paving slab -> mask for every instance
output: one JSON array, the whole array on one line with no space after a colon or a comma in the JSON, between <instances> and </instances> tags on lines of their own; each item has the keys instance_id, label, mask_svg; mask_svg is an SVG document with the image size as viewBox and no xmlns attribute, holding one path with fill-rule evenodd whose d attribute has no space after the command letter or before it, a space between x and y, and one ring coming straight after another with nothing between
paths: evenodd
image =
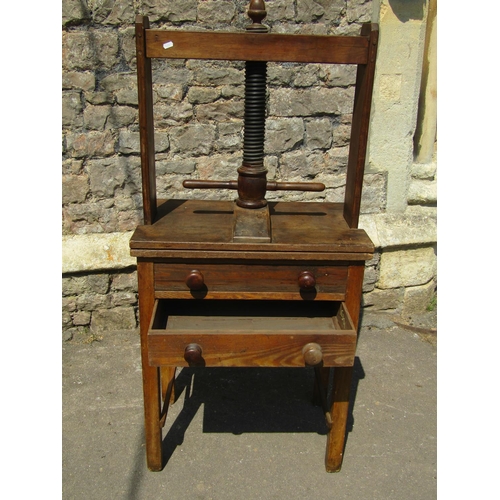
<instances>
[{"instance_id":1,"label":"paving slab","mask_svg":"<svg viewBox=\"0 0 500 500\"><path fill-rule=\"evenodd\" d=\"M178 385L184 389L179 398L170 408L164 432L164 448L169 460L162 472L151 472L146 468L143 423L141 365L138 333L129 331L106 332L99 341L70 341L63 344L63 498L67 500L114 499L259 499L301 499L313 495L317 498L389 500L434 499L436 494L436 344L429 335L422 335L381 317L366 315L360 333L352 390L354 402L351 409L343 468L340 473L326 473L324 467L326 430L321 410L311 404L313 371L305 368L258 369L225 368L183 369L178 375Z\"/></svg>"}]
</instances>

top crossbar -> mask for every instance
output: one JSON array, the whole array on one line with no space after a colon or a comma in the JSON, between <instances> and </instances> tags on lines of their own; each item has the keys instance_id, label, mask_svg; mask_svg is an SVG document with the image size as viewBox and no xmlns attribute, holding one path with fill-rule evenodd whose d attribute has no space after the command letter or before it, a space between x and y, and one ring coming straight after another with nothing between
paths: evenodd
<instances>
[{"instance_id":1,"label":"top crossbar","mask_svg":"<svg viewBox=\"0 0 500 500\"><path fill-rule=\"evenodd\" d=\"M261 33L238 33L185 31L145 29L146 45L146 57L152 58L258 61L279 62L349 64L366 64L368 60L369 36L294 35Z\"/></svg>"}]
</instances>

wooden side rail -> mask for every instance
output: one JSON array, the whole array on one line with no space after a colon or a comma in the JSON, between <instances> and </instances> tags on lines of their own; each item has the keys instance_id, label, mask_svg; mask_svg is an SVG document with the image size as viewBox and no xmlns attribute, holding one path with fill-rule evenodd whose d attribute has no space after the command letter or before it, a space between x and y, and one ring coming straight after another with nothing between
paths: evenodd
<instances>
[{"instance_id":1,"label":"wooden side rail","mask_svg":"<svg viewBox=\"0 0 500 500\"><path fill-rule=\"evenodd\" d=\"M137 70L140 138L142 181L143 203L144 224L149 225L153 224L156 218L157 203L155 157L154 131L152 76L151 59L146 57L145 31L149 28L149 18L142 16L137 16L135 29L136 39Z\"/></svg>"},{"instance_id":2,"label":"wooden side rail","mask_svg":"<svg viewBox=\"0 0 500 500\"><path fill-rule=\"evenodd\" d=\"M358 65L351 131L347 171L344 210L344 217L350 228L358 228L364 171L366 159L372 97L379 32L378 24L363 24L361 34L369 37L370 43L367 64Z\"/></svg>"},{"instance_id":3,"label":"wooden side rail","mask_svg":"<svg viewBox=\"0 0 500 500\"><path fill-rule=\"evenodd\" d=\"M345 64L366 64L368 60L369 37L365 36L288 35L284 34L254 33L224 33L160 30L146 29L146 57L152 58L226 60L260 61L273 62L291 62Z\"/></svg>"}]
</instances>

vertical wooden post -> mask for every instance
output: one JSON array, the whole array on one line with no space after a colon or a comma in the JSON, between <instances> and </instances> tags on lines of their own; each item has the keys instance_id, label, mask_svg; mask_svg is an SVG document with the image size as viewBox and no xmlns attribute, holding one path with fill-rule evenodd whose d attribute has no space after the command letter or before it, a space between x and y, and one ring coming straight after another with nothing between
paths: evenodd
<instances>
[{"instance_id":1,"label":"vertical wooden post","mask_svg":"<svg viewBox=\"0 0 500 500\"><path fill-rule=\"evenodd\" d=\"M336 367L334 370L331 413L332 425L327 437L327 443L325 465L327 472L337 472L341 469L345 444L347 423L350 400L350 393L353 367ZM354 328L358 329L364 271L364 262L360 262L349 266L348 272L346 296L345 304L353 322Z\"/></svg>"},{"instance_id":2,"label":"vertical wooden post","mask_svg":"<svg viewBox=\"0 0 500 500\"><path fill-rule=\"evenodd\" d=\"M363 179L366 156L370 115L378 38L378 24L364 24L361 31L361 36L369 36L368 61L367 65L358 65L351 131L347 172L344 208L344 217L350 228L358 228Z\"/></svg>"},{"instance_id":3,"label":"vertical wooden post","mask_svg":"<svg viewBox=\"0 0 500 500\"><path fill-rule=\"evenodd\" d=\"M137 15L135 27L136 37L137 70L138 90L139 118L141 162L144 224L151 225L155 221L157 208L156 191L155 158L154 133L152 82L151 60L146 57L146 49L145 30L149 28L149 21L148 17Z\"/></svg>"},{"instance_id":4,"label":"vertical wooden post","mask_svg":"<svg viewBox=\"0 0 500 500\"><path fill-rule=\"evenodd\" d=\"M162 435L160 421L161 414L160 387L160 377L159 368L150 366L148 358L147 336L154 306L154 286L153 263L138 259L137 271L138 275L138 288L140 307L139 306L140 322L141 350L143 385L145 430L147 462L148 468L153 471L158 471L162 469Z\"/></svg>"}]
</instances>

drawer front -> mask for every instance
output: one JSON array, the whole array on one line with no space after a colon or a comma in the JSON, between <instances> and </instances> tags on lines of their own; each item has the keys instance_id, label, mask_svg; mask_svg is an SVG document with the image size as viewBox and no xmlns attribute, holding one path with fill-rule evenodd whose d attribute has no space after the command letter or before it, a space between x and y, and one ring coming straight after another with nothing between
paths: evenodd
<instances>
[{"instance_id":1,"label":"drawer front","mask_svg":"<svg viewBox=\"0 0 500 500\"><path fill-rule=\"evenodd\" d=\"M259 367L299 367L319 365L324 366L352 366L354 362L357 335L344 304L333 302L301 302L298 306L285 301L271 303L256 301L246 301L238 306L229 301L194 302L190 301L167 301L157 300L148 334L148 352L149 364L153 366L236 366Z\"/></svg>"},{"instance_id":2,"label":"drawer front","mask_svg":"<svg viewBox=\"0 0 500 500\"><path fill-rule=\"evenodd\" d=\"M155 295L160 298L237 298L280 299L322 298L336 300L344 300L347 280L348 267L343 265L335 266L312 264L289 265L229 264L202 263L155 263Z\"/></svg>"}]
</instances>

